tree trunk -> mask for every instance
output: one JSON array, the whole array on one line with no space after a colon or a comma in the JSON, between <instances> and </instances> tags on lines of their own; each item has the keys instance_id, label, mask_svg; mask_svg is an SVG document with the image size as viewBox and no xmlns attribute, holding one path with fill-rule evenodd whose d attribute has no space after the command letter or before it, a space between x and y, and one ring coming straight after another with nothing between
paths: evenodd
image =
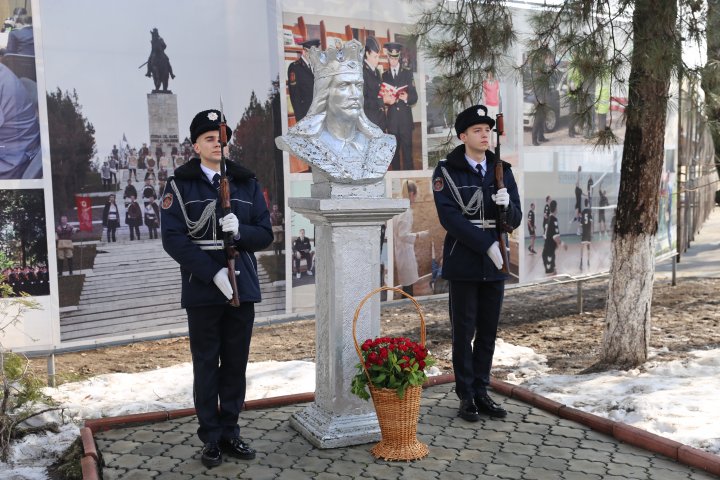
<instances>
[{"instance_id":1,"label":"tree trunk","mask_svg":"<svg viewBox=\"0 0 720 480\"><path fill-rule=\"evenodd\" d=\"M707 5L708 9L707 14L706 41L707 45L706 50L707 58L706 68L702 76L702 87L704 91L707 104L706 107L706 112L709 119L716 119L720 118L720 103L717 99L720 94L720 72L718 68L711 66L712 63L720 62L720 0L708 0ZM720 155L720 128L716 124L710 123L710 129L714 143L716 156ZM720 162L716 162L716 167L720 175Z\"/></svg>"},{"instance_id":2,"label":"tree trunk","mask_svg":"<svg viewBox=\"0 0 720 480\"><path fill-rule=\"evenodd\" d=\"M679 41L676 34L677 5L675 0L637 0L635 4L633 19L634 34L629 83L629 103L626 113L626 131L621 170L621 178L613 241L613 255L607 301L606 324L599 362L595 368L630 368L641 364L647 359L650 330L650 316L654 271L654 251L658 220L659 186L663 167L667 101L671 77L679 49L673 48Z\"/></svg>"}]
</instances>

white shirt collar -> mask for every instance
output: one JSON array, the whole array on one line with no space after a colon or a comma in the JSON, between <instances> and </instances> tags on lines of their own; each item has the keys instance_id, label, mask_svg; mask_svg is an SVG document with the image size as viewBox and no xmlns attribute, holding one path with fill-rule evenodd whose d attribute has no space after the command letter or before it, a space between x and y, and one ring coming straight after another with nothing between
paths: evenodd
<instances>
[{"instance_id":1,"label":"white shirt collar","mask_svg":"<svg viewBox=\"0 0 720 480\"><path fill-rule=\"evenodd\" d=\"M203 172L211 183L213 178L215 174L219 174L221 172L217 172L207 167L201 163L200 166Z\"/></svg>"},{"instance_id":2,"label":"white shirt collar","mask_svg":"<svg viewBox=\"0 0 720 480\"><path fill-rule=\"evenodd\" d=\"M483 172L486 173L487 171L487 162L485 156L482 161L478 163L467 155L464 156L466 160L473 170L477 170L476 166L479 164L482 168Z\"/></svg>"}]
</instances>

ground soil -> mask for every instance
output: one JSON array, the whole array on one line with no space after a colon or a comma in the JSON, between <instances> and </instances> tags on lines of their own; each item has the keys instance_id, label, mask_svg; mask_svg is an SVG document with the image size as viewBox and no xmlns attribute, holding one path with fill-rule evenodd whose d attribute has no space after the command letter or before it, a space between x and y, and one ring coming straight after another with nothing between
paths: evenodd
<instances>
[{"instance_id":1,"label":"ground soil","mask_svg":"<svg viewBox=\"0 0 720 480\"><path fill-rule=\"evenodd\" d=\"M546 356L552 374L576 374L595 363L602 338L607 287L607 279L583 282L584 312L578 314L577 287L575 283L557 284L509 289L506 294L498 337L508 343L529 347ZM720 348L720 279L683 279L674 287L666 280L656 281L654 288L650 345L656 360L683 359L691 349ZM139 372L191 361L186 337L58 355L56 357L56 372L61 383L101 374L117 372ZM251 348L251 361L314 360L315 320L304 320L255 328ZM427 342L443 373L450 373L450 332L446 298L421 303L426 323ZM382 309L381 330L383 335L419 338L419 317L412 303L395 303ZM44 376L46 364L45 359L32 359L33 370ZM511 370L495 369L493 374L503 380Z\"/></svg>"}]
</instances>

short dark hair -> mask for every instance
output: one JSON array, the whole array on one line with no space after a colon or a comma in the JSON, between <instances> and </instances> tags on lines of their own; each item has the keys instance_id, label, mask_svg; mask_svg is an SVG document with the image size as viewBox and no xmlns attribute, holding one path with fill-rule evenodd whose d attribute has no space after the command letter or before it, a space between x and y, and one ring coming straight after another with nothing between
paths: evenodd
<instances>
[{"instance_id":1,"label":"short dark hair","mask_svg":"<svg viewBox=\"0 0 720 480\"><path fill-rule=\"evenodd\" d=\"M555 212L557 208L557 202L556 200L552 200L550 203L550 210L551 212Z\"/></svg>"}]
</instances>

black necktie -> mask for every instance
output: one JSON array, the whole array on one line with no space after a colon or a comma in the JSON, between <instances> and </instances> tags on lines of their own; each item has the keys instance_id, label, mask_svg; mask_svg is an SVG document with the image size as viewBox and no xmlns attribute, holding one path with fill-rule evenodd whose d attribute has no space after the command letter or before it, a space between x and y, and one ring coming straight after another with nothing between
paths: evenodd
<instances>
[{"instance_id":1,"label":"black necktie","mask_svg":"<svg viewBox=\"0 0 720 480\"><path fill-rule=\"evenodd\" d=\"M481 164L476 164L476 169L482 180L483 178L484 180L484 174L483 169Z\"/></svg>"},{"instance_id":2,"label":"black necktie","mask_svg":"<svg viewBox=\"0 0 720 480\"><path fill-rule=\"evenodd\" d=\"M220 185L220 176L217 172L213 177L212 182L213 186L217 189L219 189Z\"/></svg>"}]
</instances>

